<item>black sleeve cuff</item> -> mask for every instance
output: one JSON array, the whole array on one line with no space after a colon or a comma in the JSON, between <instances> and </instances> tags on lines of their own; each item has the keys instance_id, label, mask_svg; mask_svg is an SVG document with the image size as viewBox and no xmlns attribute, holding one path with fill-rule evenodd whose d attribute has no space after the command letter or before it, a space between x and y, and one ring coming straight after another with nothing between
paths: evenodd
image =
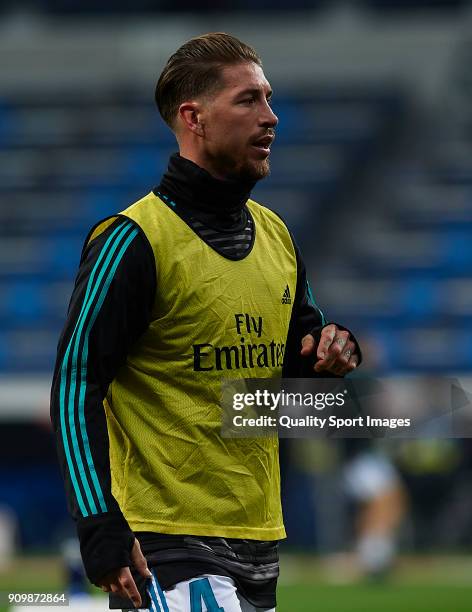
<instances>
[{"instance_id":1,"label":"black sleeve cuff","mask_svg":"<svg viewBox=\"0 0 472 612\"><path fill-rule=\"evenodd\" d=\"M79 519L77 523L77 528L82 558L87 576L92 583L98 586L98 581L112 570L131 565L130 553L133 546L135 537L123 515L119 512L111 512L106 514L102 514Z\"/></svg>"}]
</instances>

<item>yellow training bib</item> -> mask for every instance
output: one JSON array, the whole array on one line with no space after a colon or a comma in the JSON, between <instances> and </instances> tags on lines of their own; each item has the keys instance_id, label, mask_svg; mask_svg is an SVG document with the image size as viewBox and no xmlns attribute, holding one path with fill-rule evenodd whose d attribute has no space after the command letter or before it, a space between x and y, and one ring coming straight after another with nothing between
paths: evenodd
<instances>
[{"instance_id":1,"label":"yellow training bib","mask_svg":"<svg viewBox=\"0 0 472 612\"><path fill-rule=\"evenodd\" d=\"M251 251L241 260L235 261L225 258L210 247L162 200L151 193L121 213L140 225L150 243L156 260L157 287L152 320L147 330L135 345L110 387L105 403L109 435L113 493L132 529L136 531L272 540L285 537L281 507L277 438L227 439L221 437L221 381L225 378L269 378L281 376L285 345L292 311L291 296L295 296L297 273L295 252L288 230L275 213L251 200L247 204L255 224L255 240Z\"/></svg>"}]
</instances>

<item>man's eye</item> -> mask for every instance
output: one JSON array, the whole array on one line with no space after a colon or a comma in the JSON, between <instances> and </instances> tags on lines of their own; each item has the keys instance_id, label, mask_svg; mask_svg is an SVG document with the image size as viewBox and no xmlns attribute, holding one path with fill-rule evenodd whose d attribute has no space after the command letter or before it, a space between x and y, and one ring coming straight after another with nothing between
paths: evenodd
<instances>
[{"instance_id":1,"label":"man's eye","mask_svg":"<svg viewBox=\"0 0 472 612\"><path fill-rule=\"evenodd\" d=\"M255 98L253 97L249 97L251 98L247 98L241 101L242 104L251 104L255 102Z\"/></svg>"}]
</instances>

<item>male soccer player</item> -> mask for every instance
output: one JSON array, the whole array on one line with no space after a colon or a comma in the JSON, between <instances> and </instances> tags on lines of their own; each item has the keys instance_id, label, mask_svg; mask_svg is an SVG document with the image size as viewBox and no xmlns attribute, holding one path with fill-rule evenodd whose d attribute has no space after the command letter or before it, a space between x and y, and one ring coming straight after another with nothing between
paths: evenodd
<instances>
[{"instance_id":1,"label":"male soccer player","mask_svg":"<svg viewBox=\"0 0 472 612\"><path fill-rule=\"evenodd\" d=\"M271 90L258 56L252 48L226 33L212 33L189 40L170 57L156 85L156 100L159 111L175 135L179 146L158 186L126 210L97 224L86 239L66 324L60 339L52 392L52 415L70 510L77 523L83 561L90 580L105 590L154 611L174 612L274 610L278 563L277 541L285 536L281 510L278 447L275 439L225 439L221 437L220 387L222 378L265 378L307 375L342 376L360 364L359 348L347 329L326 322L311 296L301 255L283 221L270 210L249 199L254 184L269 173L269 156L278 120L270 106Z\"/></svg>"}]
</instances>

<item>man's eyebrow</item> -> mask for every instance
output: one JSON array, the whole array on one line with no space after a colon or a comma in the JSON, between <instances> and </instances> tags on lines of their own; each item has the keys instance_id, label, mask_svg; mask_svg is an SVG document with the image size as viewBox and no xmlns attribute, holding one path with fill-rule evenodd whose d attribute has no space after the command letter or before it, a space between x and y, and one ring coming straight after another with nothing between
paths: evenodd
<instances>
[{"instance_id":1,"label":"man's eyebrow","mask_svg":"<svg viewBox=\"0 0 472 612\"><path fill-rule=\"evenodd\" d=\"M246 95L251 94L256 96L260 94L261 90L258 88L248 88L238 93L236 97L238 97ZM266 98L271 98L274 91L270 90L266 93Z\"/></svg>"}]
</instances>

